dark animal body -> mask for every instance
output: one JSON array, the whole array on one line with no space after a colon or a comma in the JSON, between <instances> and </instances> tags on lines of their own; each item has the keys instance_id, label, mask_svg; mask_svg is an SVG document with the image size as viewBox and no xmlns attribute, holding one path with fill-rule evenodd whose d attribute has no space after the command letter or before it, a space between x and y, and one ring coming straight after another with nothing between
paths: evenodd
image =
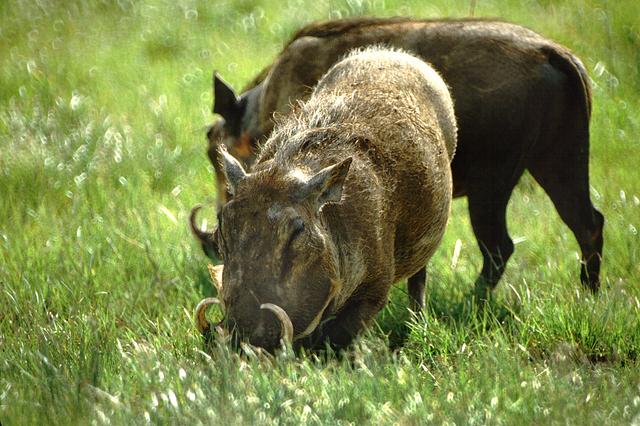
<instances>
[{"instance_id":1,"label":"dark animal body","mask_svg":"<svg viewBox=\"0 0 640 426\"><path fill-rule=\"evenodd\" d=\"M476 284L478 294L483 295L497 284L514 247L506 226L506 209L513 189L524 171L528 170L551 198L561 218L573 232L582 250L581 282L595 292L599 286L599 274L603 244L603 215L592 206L589 193L589 125L591 109L591 96L589 80L583 65L569 50L521 26L492 20L449 20L419 21L401 18L389 19L364 18L312 24L300 30L287 45L270 68L262 72L239 98L216 75L214 111L224 117L209 129L209 155L215 166L217 145L225 143L231 153L248 165L253 163L260 142L273 129L273 117L291 111L293 101L307 98L320 76L350 49L375 43L402 48L429 62L443 77L450 88L454 101L459 130L457 153L452 164L454 197L467 196L471 223L483 257L483 266ZM223 184L224 176L217 170L218 184Z\"/></svg>"},{"instance_id":2,"label":"dark animal body","mask_svg":"<svg viewBox=\"0 0 640 426\"><path fill-rule=\"evenodd\" d=\"M344 347L365 326L386 303L390 287L397 281L421 272L441 240L448 218L452 196L450 162L456 147L456 127L452 102L446 86L436 72L421 60L400 51L373 48L353 53L332 67L320 81L308 101L277 125L249 173L224 148L219 151L220 166L229 187L230 199L221 208L218 215L219 225L212 237L218 247L224 263L220 296L226 311L227 327L252 344L271 350L278 346L280 326L273 313L260 309L266 305L277 306L290 319L297 346L314 347L327 341L336 347ZM422 305L423 284L410 290L417 305Z\"/></svg>"}]
</instances>

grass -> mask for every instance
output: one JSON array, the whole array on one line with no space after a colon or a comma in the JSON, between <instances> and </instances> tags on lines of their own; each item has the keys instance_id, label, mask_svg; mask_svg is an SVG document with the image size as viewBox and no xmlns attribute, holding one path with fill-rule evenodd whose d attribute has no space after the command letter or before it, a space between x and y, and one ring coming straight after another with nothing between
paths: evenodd
<instances>
[{"instance_id":1,"label":"grass","mask_svg":"<svg viewBox=\"0 0 640 426\"><path fill-rule=\"evenodd\" d=\"M191 205L215 198L212 173L206 157L203 126L212 120L210 78L214 67L238 89L272 59L296 28L313 19L359 15L468 16L472 2L371 0L278 2L255 0L209 2L195 0L38 2L11 0L0 3L0 386L0 422L4 424L256 423L459 424L569 423L574 424L640 424L640 240L640 176L637 165L640 152L640 3L631 1L477 1L473 10L476 16L499 16L532 28L572 48L585 61L594 85L591 161L591 196L606 218L602 292L595 297L579 289L577 245L540 188L526 175L512 197L508 217L510 232L519 242L489 309L480 313L467 300L481 261L470 227L464 199L455 201L446 237L430 265L426 315L416 321L407 314L404 287L394 288L389 305L346 358L281 355L274 359L230 353L224 345L204 347L192 324L191 311L202 296L212 294L204 256L187 231L186 218ZM458 239L462 249L452 267L452 255Z\"/></svg>"}]
</instances>

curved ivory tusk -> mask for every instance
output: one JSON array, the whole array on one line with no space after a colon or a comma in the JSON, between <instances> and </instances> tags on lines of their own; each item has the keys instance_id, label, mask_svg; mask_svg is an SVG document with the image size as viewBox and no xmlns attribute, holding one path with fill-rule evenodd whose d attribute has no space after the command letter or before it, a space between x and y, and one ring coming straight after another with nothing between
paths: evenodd
<instances>
[{"instance_id":1,"label":"curved ivory tusk","mask_svg":"<svg viewBox=\"0 0 640 426\"><path fill-rule=\"evenodd\" d=\"M209 306L216 304L221 305L220 300L216 298L206 298L199 302L195 309L195 320L196 326L200 332L200 333L204 335L208 333L210 329L210 325L205 316L206 310Z\"/></svg>"},{"instance_id":2,"label":"curved ivory tusk","mask_svg":"<svg viewBox=\"0 0 640 426\"><path fill-rule=\"evenodd\" d=\"M191 231L201 242L210 241L213 234L202 230L197 226L196 221L196 217L197 213L203 206L198 204L192 208L189 219Z\"/></svg>"},{"instance_id":3,"label":"curved ivory tusk","mask_svg":"<svg viewBox=\"0 0 640 426\"><path fill-rule=\"evenodd\" d=\"M273 312L281 323L281 339L286 343L293 343L293 326L291 321L288 315L285 310L278 306L274 304L270 303L261 304L260 309L265 309Z\"/></svg>"},{"instance_id":4,"label":"curved ivory tusk","mask_svg":"<svg viewBox=\"0 0 640 426\"><path fill-rule=\"evenodd\" d=\"M220 295L222 291L222 277L224 265L215 265L209 264L207 265L209 272L210 276L213 283L218 292L218 295Z\"/></svg>"}]
</instances>

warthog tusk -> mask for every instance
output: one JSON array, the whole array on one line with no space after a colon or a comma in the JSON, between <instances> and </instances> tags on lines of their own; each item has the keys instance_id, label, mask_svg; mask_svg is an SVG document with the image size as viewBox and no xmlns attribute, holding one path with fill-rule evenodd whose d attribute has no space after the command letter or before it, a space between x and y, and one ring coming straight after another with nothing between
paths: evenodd
<instances>
[{"instance_id":1,"label":"warthog tusk","mask_svg":"<svg viewBox=\"0 0 640 426\"><path fill-rule=\"evenodd\" d=\"M218 295L220 295L222 291L222 277L224 265L217 265L207 264L210 275L212 281L214 285L218 292Z\"/></svg>"},{"instance_id":2,"label":"warthog tusk","mask_svg":"<svg viewBox=\"0 0 640 426\"><path fill-rule=\"evenodd\" d=\"M212 236L210 232L203 231L197 226L196 221L196 217L197 213L203 206L198 204L192 208L189 219L191 231L201 242L210 241Z\"/></svg>"},{"instance_id":3,"label":"warthog tusk","mask_svg":"<svg viewBox=\"0 0 640 426\"><path fill-rule=\"evenodd\" d=\"M222 305L219 299L215 298L206 298L199 302L195 309L195 322L197 327L201 334L206 335L210 329L210 325L206 318L205 314L208 307L215 304Z\"/></svg>"},{"instance_id":4,"label":"warthog tusk","mask_svg":"<svg viewBox=\"0 0 640 426\"><path fill-rule=\"evenodd\" d=\"M281 323L281 339L286 343L293 343L293 326L291 321L288 315L285 310L278 306L274 304L270 303L261 304L260 309L265 309L273 312Z\"/></svg>"}]
</instances>

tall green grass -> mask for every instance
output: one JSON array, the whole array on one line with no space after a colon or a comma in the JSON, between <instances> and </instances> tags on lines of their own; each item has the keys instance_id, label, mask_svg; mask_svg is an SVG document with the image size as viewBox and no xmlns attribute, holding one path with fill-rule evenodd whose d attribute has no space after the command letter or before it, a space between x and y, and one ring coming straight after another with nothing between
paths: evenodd
<instances>
[{"instance_id":1,"label":"tall green grass","mask_svg":"<svg viewBox=\"0 0 640 426\"><path fill-rule=\"evenodd\" d=\"M272 60L296 28L312 20L358 15L469 16L471 1L322 0L281 2L252 0L226 1L0 1L0 420L1 424L259 423L471 424L556 423L640 423L640 265L640 176L637 163L640 156L640 3L632 1L476 1L475 16L498 16L528 26L570 47L585 61L594 86L591 159L591 197L606 216L603 291L594 297L579 287L578 246L544 194L529 176L523 177L509 205L508 220L512 236L519 242L490 307L479 311L467 298L482 262L471 230L464 200L455 201L446 237L430 265L426 313L419 320L408 316L404 286L397 287L377 322L346 356L321 359L284 353L274 359L233 353L220 343L205 347L193 327L190 312L200 298L213 292L206 273L206 259L187 231L186 216L192 204L215 200L215 186L206 156L203 127L211 120L211 72L215 68L238 89ZM451 261L457 240L462 246L457 262ZM212 208L205 215L211 224L215 219Z\"/></svg>"}]
</instances>

